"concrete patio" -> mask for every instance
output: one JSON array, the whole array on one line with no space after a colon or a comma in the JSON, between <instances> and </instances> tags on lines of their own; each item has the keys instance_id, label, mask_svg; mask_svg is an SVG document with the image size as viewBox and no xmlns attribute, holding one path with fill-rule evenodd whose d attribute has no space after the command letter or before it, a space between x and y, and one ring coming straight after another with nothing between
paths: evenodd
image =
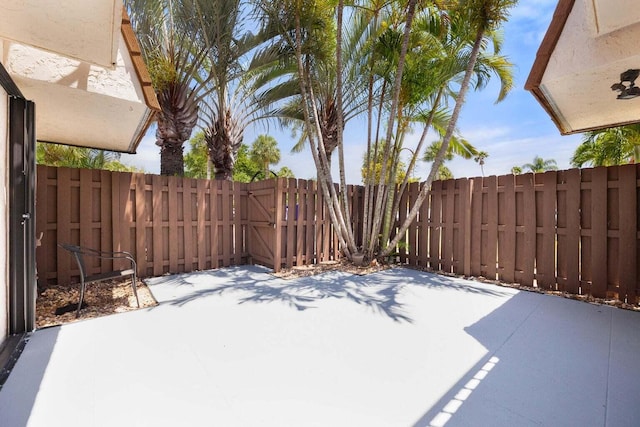
<instances>
[{"instance_id":1,"label":"concrete patio","mask_svg":"<svg viewBox=\"0 0 640 427\"><path fill-rule=\"evenodd\" d=\"M291 281L278 280L259 267L248 266L150 279L147 283L160 304L156 307L34 332L0 394L0 425L9 427L30 426L500 426L640 426L640 382L638 375L640 348L640 313L399 268L364 276L335 272Z\"/></svg>"}]
</instances>

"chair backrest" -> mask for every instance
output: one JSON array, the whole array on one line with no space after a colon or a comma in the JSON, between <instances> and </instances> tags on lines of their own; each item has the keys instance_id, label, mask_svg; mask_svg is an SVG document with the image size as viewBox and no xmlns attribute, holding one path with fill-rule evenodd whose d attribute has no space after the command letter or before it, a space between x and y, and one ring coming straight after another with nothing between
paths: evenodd
<instances>
[{"instance_id":1,"label":"chair backrest","mask_svg":"<svg viewBox=\"0 0 640 427\"><path fill-rule=\"evenodd\" d=\"M80 270L80 275L81 273L82 278L86 277L86 267L84 261L83 254L83 250L80 246L63 243L59 243L58 246L72 253Z\"/></svg>"}]
</instances>

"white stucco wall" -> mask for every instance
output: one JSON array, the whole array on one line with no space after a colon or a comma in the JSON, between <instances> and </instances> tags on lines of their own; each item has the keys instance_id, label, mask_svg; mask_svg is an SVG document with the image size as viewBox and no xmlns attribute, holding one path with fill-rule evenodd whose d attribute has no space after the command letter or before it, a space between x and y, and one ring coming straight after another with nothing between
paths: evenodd
<instances>
[{"instance_id":1,"label":"white stucco wall","mask_svg":"<svg viewBox=\"0 0 640 427\"><path fill-rule=\"evenodd\" d=\"M6 68L26 98L35 102L38 108L36 130L40 140L120 151L130 151L134 145L142 124L146 122L149 113L141 86L124 41L121 37L116 67L112 69L101 67L23 45L7 42L5 46Z\"/></svg>"},{"instance_id":2,"label":"white stucco wall","mask_svg":"<svg viewBox=\"0 0 640 427\"><path fill-rule=\"evenodd\" d=\"M136 86L137 78L133 65L130 60L124 58L127 52L124 40L120 37L117 58L117 64L115 68L106 68L83 62L28 46L15 43L7 43L7 61L6 68L12 76L44 82L120 99L144 104L144 98Z\"/></svg>"},{"instance_id":3,"label":"white stucco wall","mask_svg":"<svg viewBox=\"0 0 640 427\"><path fill-rule=\"evenodd\" d=\"M0 281L0 345L8 335L8 282L8 231L7 226L9 218L8 205L7 207L9 178L8 171L8 152L9 148L8 139L8 97L6 92L0 86L0 172L1 176L0 181ZM2 43L0 43L0 58L2 58Z\"/></svg>"}]
</instances>

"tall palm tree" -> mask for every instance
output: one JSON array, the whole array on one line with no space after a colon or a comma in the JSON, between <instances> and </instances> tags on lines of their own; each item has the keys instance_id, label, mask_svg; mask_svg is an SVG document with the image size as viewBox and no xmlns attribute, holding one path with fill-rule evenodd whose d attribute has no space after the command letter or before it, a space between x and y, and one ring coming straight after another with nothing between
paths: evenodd
<instances>
[{"instance_id":1,"label":"tall palm tree","mask_svg":"<svg viewBox=\"0 0 640 427\"><path fill-rule=\"evenodd\" d=\"M304 31L313 41L305 45L305 51L313 65L309 69L310 81L314 94L321 138L318 138L323 145L330 166L333 152L338 146L338 134L340 130L338 126L338 117L342 114L342 129L349 120L365 110L365 101L357 81L362 76L355 68L361 56L362 33L367 30L368 22L353 20L347 28L347 33L344 38L341 59L343 72L342 88L343 98L338 98L338 89L337 60L334 51L336 33L334 24L327 19L331 16L318 14L314 17L309 17L303 20L305 26ZM280 61L274 64L275 68L283 70L280 76L287 75L286 82L278 87L289 91L280 98L287 101L271 110L271 114L280 120L281 125L300 132L299 142L292 147L292 152L301 152L307 145L309 131L316 131L304 125L304 115L299 86L300 82L294 62L295 54L290 37L284 36L277 39L277 51L281 54ZM291 31L294 24L291 16L279 12L275 2L262 2L263 17L270 22L271 27L279 27L281 32L287 33Z\"/></svg>"},{"instance_id":2,"label":"tall palm tree","mask_svg":"<svg viewBox=\"0 0 640 427\"><path fill-rule=\"evenodd\" d=\"M454 10L444 10L433 7L423 10L416 19L412 40L412 48L408 53L408 60L401 88L400 107L396 130L396 150L391 153L397 156L402 148L403 135L409 128L410 122L423 124L422 134L409 166L413 167L430 128L436 129L443 141L450 130L447 145L456 145L460 139L456 137L455 118L446 105L449 99L456 100L456 106L461 107L463 101L460 97L462 90L463 77L468 77L467 87L471 85L476 89L483 89L493 74L500 79L500 92L496 102L502 101L513 86L512 64L500 52L502 41L501 34L492 27L484 32L479 44L474 42L477 35L476 28L470 25L468 13ZM397 216L398 202L391 204L391 200L387 204L382 242L386 242L390 231L391 219ZM441 157L435 156L431 171L438 171L448 147ZM406 181L400 188L400 196L406 188ZM393 199L393 192L388 191L388 198ZM435 177L429 177L426 186L430 187L430 181ZM493 46L493 52L487 48ZM478 51L473 50L478 45Z\"/></svg>"},{"instance_id":3,"label":"tall palm tree","mask_svg":"<svg viewBox=\"0 0 640 427\"><path fill-rule=\"evenodd\" d=\"M273 113L268 110L271 105L291 95L282 89L282 77L287 72L274 66L286 62L282 52L274 49L267 42L277 35L271 27L263 25L255 34L245 29L250 23L251 14L248 2L239 0L196 0L195 21L199 22L196 38L205 46L208 53L206 68L212 78L206 83L210 90L208 95L201 104L202 122L205 129L205 136L216 179L232 180L234 165L243 140L244 131L248 125L258 120L269 118Z\"/></svg>"},{"instance_id":4,"label":"tall palm tree","mask_svg":"<svg viewBox=\"0 0 640 427\"><path fill-rule=\"evenodd\" d=\"M281 154L276 141L273 137L266 135L259 135L253 143L249 153L250 159L256 163L261 165L264 175L264 179L268 179L269 175L270 165L277 164L280 160L280 156Z\"/></svg>"},{"instance_id":5,"label":"tall palm tree","mask_svg":"<svg viewBox=\"0 0 640 427\"><path fill-rule=\"evenodd\" d=\"M190 137L198 119L198 103L207 90L206 84L211 77L202 73L204 62L207 58L207 51L193 36L194 28L193 11L196 5L193 1L176 2L169 0L125 0L132 25L138 37L144 59L151 76L152 81L161 109L157 117L156 144L160 147L161 161L160 173L164 175L184 175L183 149L185 141Z\"/></svg>"},{"instance_id":6,"label":"tall palm tree","mask_svg":"<svg viewBox=\"0 0 640 427\"><path fill-rule=\"evenodd\" d=\"M633 162L637 163L640 159L640 124L636 124L626 126L610 128L597 131L585 132L582 144L577 147L571 159L571 164L576 167L582 167L583 165L596 166L606 166L622 164Z\"/></svg>"},{"instance_id":7,"label":"tall palm tree","mask_svg":"<svg viewBox=\"0 0 640 427\"><path fill-rule=\"evenodd\" d=\"M558 170L557 163L554 159L548 159L546 160L539 156L535 156L532 163L527 163L522 166L523 169L527 169L531 172L535 173L539 173L547 171Z\"/></svg>"},{"instance_id":8,"label":"tall palm tree","mask_svg":"<svg viewBox=\"0 0 640 427\"><path fill-rule=\"evenodd\" d=\"M474 157L474 161L478 163L480 165L481 169L481 173L484 178L484 168L485 160L489 155L488 153L484 151L479 151Z\"/></svg>"},{"instance_id":9,"label":"tall palm tree","mask_svg":"<svg viewBox=\"0 0 640 427\"><path fill-rule=\"evenodd\" d=\"M469 28L475 35L459 90L455 98L455 103L447 129L442 141L441 149L433 163L432 168L427 179L405 221L400 227L396 235L385 249L381 251L380 255L385 256L389 254L402 238L406 230L417 215L420 207L427 195L430 186L446 153L451 140L454 135L456 125L476 68L481 50L486 43L485 36L498 28L508 17L509 9L516 4L518 0L461 0L456 11L462 18L458 23L469 23ZM505 87L503 92L506 94L509 88Z\"/></svg>"}]
</instances>

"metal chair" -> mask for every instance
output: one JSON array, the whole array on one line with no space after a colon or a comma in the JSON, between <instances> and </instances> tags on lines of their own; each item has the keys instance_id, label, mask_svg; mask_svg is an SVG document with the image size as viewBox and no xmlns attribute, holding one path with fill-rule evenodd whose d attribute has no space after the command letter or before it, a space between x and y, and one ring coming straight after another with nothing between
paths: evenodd
<instances>
[{"instance_id":1,"label":"metal chair","mask_svg":"<svg viewBox=\"0 0 640 427\"><path fill-rule=\"evenodd\" d=\"M137 282L136 267L136 263L131 253L123 251L110 252L102 251L70 244L62 243L57 245L65 250L69 251L74 257L79 268L81 288L80 289L80 297L76 314L76 318L78 318L81 310L85 291L87 284L112 279L121 278L127 276L132 276L132 289L137 303L137 307L140 307L136 286ZM130 261L131 268L102 273L94 275L87 276L87 271L84 259L85 256L96 257L102 259L121 259Z\"/></svg>"}]
</instances>

